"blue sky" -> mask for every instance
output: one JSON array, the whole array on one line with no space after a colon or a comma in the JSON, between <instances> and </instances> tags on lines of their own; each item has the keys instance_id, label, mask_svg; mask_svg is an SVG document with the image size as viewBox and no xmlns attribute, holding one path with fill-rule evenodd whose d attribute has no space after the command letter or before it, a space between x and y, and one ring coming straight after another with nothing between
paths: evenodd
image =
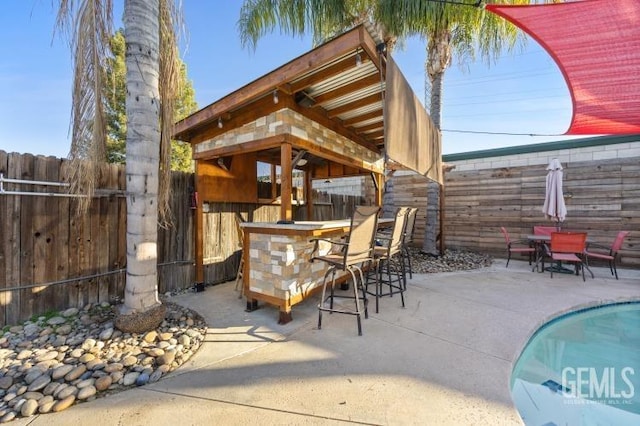
<instances>
[{"instance_id":1,"label":"blue sky","mask_svg":"<svg viewBox=\"0 0 640 426\"><path fill-rule=\"evenodd\" d=\"M528 136L463 133L459 131L559 135L567 130L571 117L571 103L566 85L554 61L531 39L524 52L503 55L498 62L490 67L482 63L470 64L464 71L454 63L445 74L443 98L443 153L454 153L566 139L561 136ZM4 0L0 22L4 41L0 46L0 135L0 150L66 157L70 148L69 131L72 72L71 54L66 39L54 34L55 10L50 0ZM259 41L257 50L253 52L241 47L236 27L241 1L184 0L183 7L187 32L182 55L194 86L199 107L203 107L311 49L310 37L296 38L280 35L279 31ZM407 41L403 48L394 52L394 57L419 98L424 101L424 41L416 38ZM119 25L123 1L115 0L115 23Z\"/></svg>"}]
</instances>

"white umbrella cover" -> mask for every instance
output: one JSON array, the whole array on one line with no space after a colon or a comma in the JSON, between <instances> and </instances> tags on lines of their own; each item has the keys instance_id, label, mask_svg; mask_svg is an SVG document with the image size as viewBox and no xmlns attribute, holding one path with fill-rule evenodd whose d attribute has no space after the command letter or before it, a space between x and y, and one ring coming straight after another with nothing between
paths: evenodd
<instances>
[{"instance_id":1,"label":"white umbrella cover","mask_svg":"<svg viewBox=\"0 0 640 426\"><path fill-rule=\"evenodd\" d=\"M557 222L564 222L567 213L563 193L563 175L561 163L558 159L552 159L547 168L548 172L546 178L546 190L545 199L542 211L548 219L551 219Z\"/></svg>"}]
</instances>

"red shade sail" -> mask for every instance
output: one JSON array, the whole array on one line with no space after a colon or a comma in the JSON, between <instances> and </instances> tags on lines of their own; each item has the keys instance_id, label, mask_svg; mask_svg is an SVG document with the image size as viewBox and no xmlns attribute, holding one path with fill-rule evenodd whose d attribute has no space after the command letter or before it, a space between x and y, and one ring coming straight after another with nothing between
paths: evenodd
<instances>
[{"instance_id":1,"label":"red shade sail","mask_svg":"<svg viewBox=\"0 0 640 426\"><path fill-rule=\"evenodd\" d=\"M640 0L586 0L576 2L523 6L486 5L486 9L501 16L515 24L540 43L553 58L562 72L567 83L572 97L573 109L572 121L566 134L582 135L589 134L631 134L640 133Z\"/></svg>"}]
</instances>

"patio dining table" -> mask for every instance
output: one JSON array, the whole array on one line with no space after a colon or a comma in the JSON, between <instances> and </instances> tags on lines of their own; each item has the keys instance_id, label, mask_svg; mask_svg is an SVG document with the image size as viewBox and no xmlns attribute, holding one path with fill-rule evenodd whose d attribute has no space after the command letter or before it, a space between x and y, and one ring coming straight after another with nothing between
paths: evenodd
<instances>
[{"instance_id":1,"label":"patio dining table","mask_svg":"<svg viewBox=\"0 0 640 426\"><path fill-rule=\"evenodd\" d=\"M544 263L541 271L539 269L539 264L543 259L545 252L545 244L550 242L552 236L548 234L531 234L526 237L535 247L535 263L532 269L532 272L536 270L540 272L544 272ZM557 270L553 272L570 273L574 272L562 267L560 263ZM591 273L592 273L590 269L587 265L583 263L583 267L584 267ZM588 245L588 243L592 241L587 237L586 241ZM567 271L565 272L563 270L563 269Z\"/></svg>"}]
</instances>

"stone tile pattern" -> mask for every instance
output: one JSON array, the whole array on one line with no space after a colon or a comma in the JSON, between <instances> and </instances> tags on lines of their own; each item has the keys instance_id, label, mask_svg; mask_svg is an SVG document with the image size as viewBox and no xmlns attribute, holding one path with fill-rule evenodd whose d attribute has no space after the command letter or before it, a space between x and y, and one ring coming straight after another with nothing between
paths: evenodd
<instances>
[{"instance_id":1,"label":"stone tile pattern","mask_svg":"<svg viewBox=\"0 0 640 426\"><path fill-rule=\"evenodd\" d=\"M288 236L250 233L250 242L249 259L251 269L249 283L250 291L275 297L281 300L286 300L290 297L301 293L305 293L321 285L327 268L327 263L318 261L310 263L315 244L309 242L310 236ZM320 254L326 254L332 245L321 240L319 248ZM335 277L340 277L344 272L339 271Z\"/></svg>"},{"instance_id":2,"label":"stone tile pattern","mask_svg":"<svg viewBox=\"0 0 640 426\"><path fill-rule=\"evenodd\" d=\"M238 128L229 131L217 137L201 142L195 146L196 153L201 153L219 148L231 146L275 136L289 134L305 140L317 146L348 157L361 159L367 165L379 172L383 172L383 156L367 149L343 136L287 108L284 108Z\"/></svg>"}]
</instances>

